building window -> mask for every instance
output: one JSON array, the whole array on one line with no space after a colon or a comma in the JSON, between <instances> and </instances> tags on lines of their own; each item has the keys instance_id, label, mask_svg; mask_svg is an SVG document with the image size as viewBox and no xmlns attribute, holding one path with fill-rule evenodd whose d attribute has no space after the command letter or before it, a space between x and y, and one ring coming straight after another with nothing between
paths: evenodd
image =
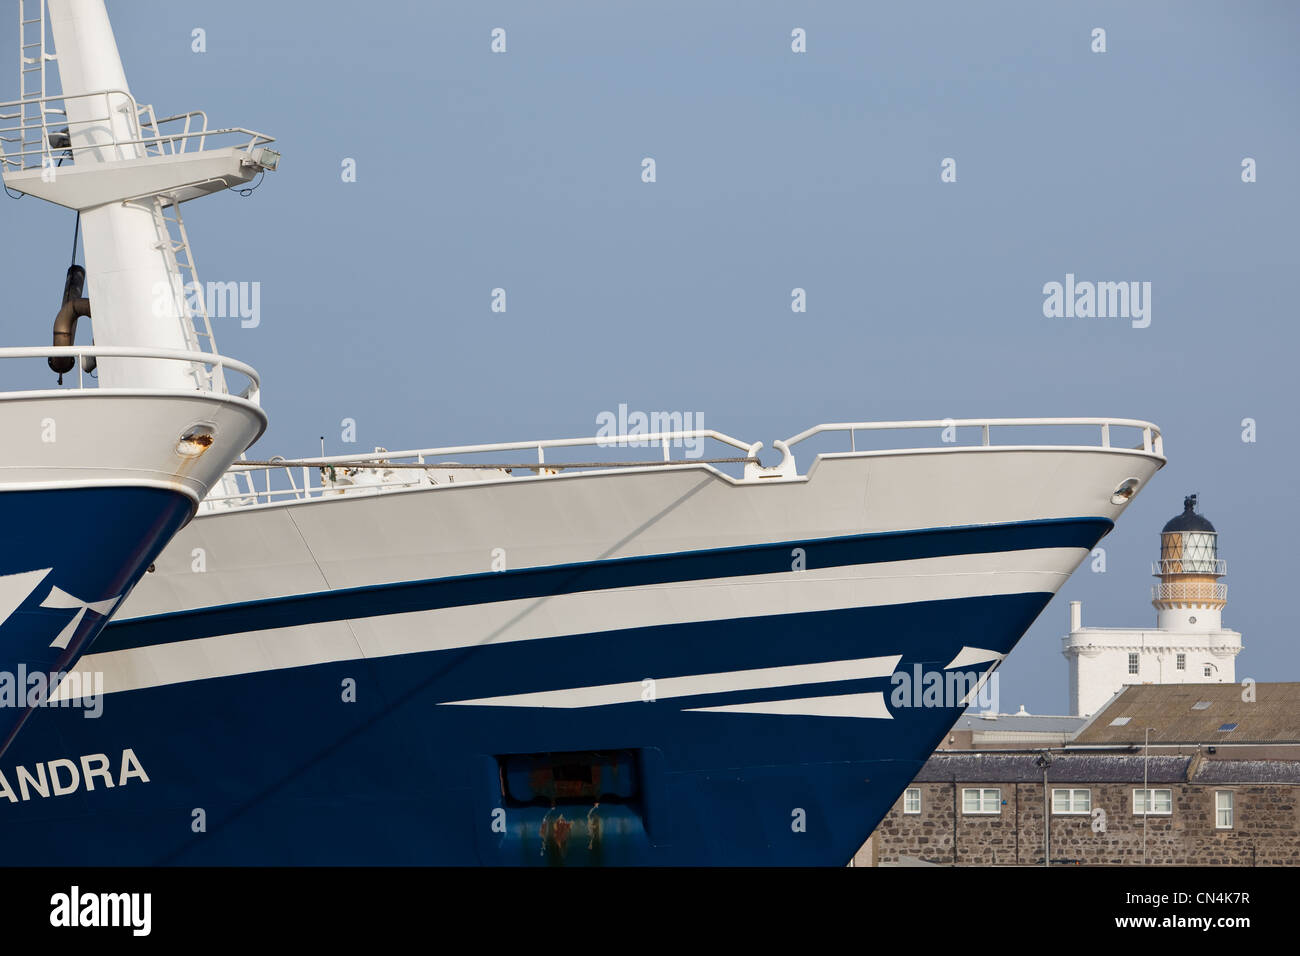
<instances>
[{"instance_id":1,"label":"building window","mask_svg":"<svg viewBox=\"0 0 1300 956\"><path fill-rule=\"evenodd\" d=\"M1139 672L1139 655L1136 653L1128 653L1128 673L1131 675L1137 675Z\"/></svg>"},{"instance_id":2,"label":"building window","mask_svg":"<svg viewBox=\"0 0 1300 956\"><path fill-rule=\"evenodd\" d=\"M999 788L964 788L962 792L963 796L963 814L1000 814L1001 792Z\"/></svg>"},{"instance_id":3,"label":"building window","mask_svg":"<svg viewBox=\"0 0 1300 956\"><path fill-rule=\"evenodd\" d=\"M1208 664L1204 666L1203 674L1204 672L1204 677L1209 678L1212 676L1212 666Z\"/></svg>"},{"instance_id":4,"label":"building window","mask_svg":"<svg viewBox=\"0 0 1300 956\"><path fill-rule=\"evenodd\" d=\"M1234 791L1216 791L1215 797L1216 815L1216 829L1232 829L1234 825Z\"/></svg>"},{"instance_id":5,"label":"building window","mask_svg":"<svg viewBox=\"0 0 1300 956\"><path fill-rule=\"evenodd\" d=\"M909 788L904 792L903 809L904 814L921 814L921 790L918 788Z\"/></svg>"},{"instance_id":6,"label":"building window","mask_svg":"<svg viewBox=\"0 0 1300 956\"><path fill-rule=\"evenodd\" d=\"M1176 669L1180 671L1186 671L1186 653L1178 653L1176 656Z\"/></svg>"},{"instance_id":7,"label":"building window","mask_svg":"<svg viewBox=\"0 0 1300 956\"><path fill-rule=\"evenodd\" d=\"M1158 789L1144 790L1136 787L1133 791L1133 814L1138 815L1170 815L1172 811L1172 791L1168 789Z\"/></svg>"},{"instance_id":8,"label":"building window","mask_svg":"<svg viewBox=\"0 0 1300 956\"><path fill-rule=\"evenodd\" d=\"M1056 814L1090 814L1091 808L1090 789L1052 789L1052 806L1051 813Z\"/></svg>"}]
</instances>

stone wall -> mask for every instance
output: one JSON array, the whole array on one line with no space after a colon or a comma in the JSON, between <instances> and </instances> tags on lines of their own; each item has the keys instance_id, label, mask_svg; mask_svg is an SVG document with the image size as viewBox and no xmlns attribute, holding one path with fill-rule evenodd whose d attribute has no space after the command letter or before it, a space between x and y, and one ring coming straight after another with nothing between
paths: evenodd
<instances>
[{"instance_id":1,"label":"stone wall","mask_svg":"<svg viewBox=\"0 0 1300 956\"><path fill-rule=\"evenodd\" d=\"M1051 856L1053 863L1155 865L1300 865L1300 787L1271 784L1249 785L1152 784L1152 789L1171 789L1174 811L1168 815L1151 814L1146 818L1145 858L1143 848L1143 816L1133 813L1133 791L1142 783L1052 783L1049 789L1068 787L1090 789L1093 810L1100 808L1106 815L1051 815ZM887 814L874 835L876 859L885 864L906 856L941 864L974 865L1041 865L1043 861L1043 784L969 783L916 783L922 794L921 814L904 814L902 796ZM1003 804L998 815L961 814L961 791L965 787L1000 787ZM1215 791L1230 790L1235 793L1235 825L1229 830L1216 829Z\"/></svg>"}]
</instances>

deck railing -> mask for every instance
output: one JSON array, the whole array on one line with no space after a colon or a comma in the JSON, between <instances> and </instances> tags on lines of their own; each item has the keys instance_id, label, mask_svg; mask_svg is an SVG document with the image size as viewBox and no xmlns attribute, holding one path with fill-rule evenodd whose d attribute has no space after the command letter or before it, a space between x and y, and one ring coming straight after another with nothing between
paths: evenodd
<instances>
[{"instance_id":1,"label":"deck railing","mask_svg":"<svg viewBox=\"0 0 1300 956\"><path fill-rule=\"evenodd\" d=\"M992 443L990 429L1026 426L1089 426L1097 429L1097 439L1089 444L1071 445L1039 441L1022 447L1066 448L1121 448L1111 444L1110 427L1132 427L1142 431L1142 443L1131 449L1161 456L1162 445L1159 428L1148 422L1125 419L1058 418L1054 419L972 419L874 423L835 423L816 426L789 439L772 443L783 456L777 465L765 469L757 459L763 443L750 443L711 429L641 434L626 434L440 447L331 456L291 460L282 458L234 463L225 488L216 488L206 501L210 508L223 508L351 494L374 494L442 483L446 471L522 471L530 475L551 476L566 472L628 468L711 466L724 463L743 464L746 479L796 478L791 446L827 432L850 432L850 452L863 455L915 450L912 446L882 451L857 451L853 434L859 431L916 430L934 432L931 450L964 452L1021 447ZM557 460L553 452L585 448L604 449L649 448L661 455L653 460ZM983 445L955 445L944 441L945 429L973 427L982 428ZM744 454L705 458L702 442L712 442ZM673 448L690 447L701 454L673 458ZM492 457L498 460L464 462L464 458Z\"/></svg>"},{"instance_id":2,"label":"deck railing","mask_svg":"<svg viewBox=\"0 0 1300 956\"><path fill-rule=\"evenodd\" d=\"M243 362L216 353L152 348L89 345L91 346L59 346L0 348L0 360L43 359L58 357L74 358L75 386L70 380L61 387L65 389L91 389L113 391L100 386L93 372L87 370L87 358L124 358L168 362L189 363L203 369L207 374L203 376L196 376L196 391L218 394L233 394L259 404L260 379L255 369ZM232 393L227 384L226 371L236 372L246 380L243 389ZM206 386L197 384L198 380L205 380ZM70 377L74 372L70 371L64 377ZM132 386L117 386L124 389Z\"/></svg>"},{"instance_id":3,"label":"deck railing","mask_svg":"<svg viewBox=\"0 0 1300 956\"><path fill-rule=\"evenodd\" d=\"M939 431L941 436L956 435L957 430L979 428L983 446L992 446L992 429L1022 429L1030 427L1049 427L1054 428L1085 427L1099 429L1099 443L1089 442L1082 447L1112 448L1110 428L1133 428L1139 430L1142 436L1141 451L1163 456L1162 440L1159 428L1150 422L1128 419L1096 418L1030 418L1023 419L989 418L985 419L948 419L923 421L838 423L818 425L776 445L790 447L816 436L830 432L848 432L850 451L857 451L857 433L896 430ZM955 441L940 437L945 444L956 445ZM914 449L890 448L891 452Z\"/></svg>"},{"instance_id":4,"label":"deck railing","mask_svg":"<svg viewBox=\"0 0 1300 956\"><path fill-rule=\"evenodd\" d=\"M130 93L120 90L106 90L68 96L58 94L0 103L0 165L6 172L58 166L74 167L78 150L111 151L111 159L122 160L171 155L219 147L236 147L250 153L275 141L270 136L240 127L209 129L206 113L196 110L157 119L151 105L139 105ZM104 103L101 109L86 119L68 120L68 101L85 99ZM117 131L124 120L129 132L124 136Z\"/></svg>"}]
</instances>

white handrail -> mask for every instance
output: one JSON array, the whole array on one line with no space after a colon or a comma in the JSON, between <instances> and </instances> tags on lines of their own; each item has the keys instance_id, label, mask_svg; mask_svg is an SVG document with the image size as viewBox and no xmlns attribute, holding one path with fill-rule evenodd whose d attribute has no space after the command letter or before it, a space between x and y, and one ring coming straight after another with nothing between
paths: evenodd
<instances>
[{"instance_id":1,"label":"white handrail","mask_svg":"<svg viewBox=\"0 0 1300 956\"><path fill-rule=\"evenodd\" d=\"M138 347L82 345L77 346L15 347L0 348L0 360L63 357L77 358L78 388L84 388L84 364L80 359L84 357L151 359L166 361L190 362L212 367L218 370L234 370L249 379L249 387L240 395L256 404L260 390L260 377L253 367L241 361L214 353L207 352ZM221 394L228 391L223 387L203 390ZM212 380L220 381L223 376L215 375Z\"/></svg>"},{"instance_id":2,"label":"white handrail","mask_svg":"<svg viewBox=\"0 0 1300 956\"><path fill-rule=\"evenodd\" d=\"M325 466L361 462L380 464L409 458L420 459L431 456L462 455L523 450L539 450L538 463L542 468L546 466L541 449L553 448L592 446L608 448L649 447L656 442L695 439L712 439L748 452L752 445L711 429L674 432L611 436L593 436L578 438L539 440L382 452L322 457L313 457L311 461ZM270 466L245 465L235 461L231 470L259 470ZM428 462L429 468L454 467L452 462Z\"/></svg>"},{"instance_id":3,"label":"white handrail","mask_svg":"<svg viewBox=\"0 0 1300 956\"><path fill-rule=\"evenodd\" d=\"M13 125L0 125L0 141L19 144L19 149L5 149L0 157L0 165L22 169L40 168L47 157L61 156L69 149L74 150L69 165L76 166L76 147L52 147L48 140L52 125L46 118L47 114L66 115L66 110L50 110L45 104L90 97L124 97L137 137L120 141L112 131L113 110L110 103L108 115L68 122L69 136L82 127L103 128L112 135L111 141L86 144L81 149L117 148L141 144L147 153L151 146L160 152L183 153L188 140L197 139L199 151L205 149L207 138L233 134L249 137L242 147L247 152L275 141L273 137L240 127L209 130L206 112L195 110L159 119L153 118L151 106L138 104L130 93L122 90L100 90L72 95L52 94L36 98L0 103L0 121L17 120ZM165 123L182 121L185 125L180 132L166 132L161 128ZM39 144L25 134L41 130ZM191 129L191 119L198 117L202 120L200 128ZM26 112L32 105L41 107L33 116ZM25 160L39 156L40 161L30 164ZM16 140L3 135L18 133ZM141 117L146 111L150 114L148 121ZM3 112L17 107L17 113ZM152 129L152 135L147 135L145 129Z\"/></svg>"},{"instance_id":4,"label":"white handrail","mask_svg":"<svg viewBox=\"0 0 1300 956\"><path fill-rule=\"evenodd\" d=\"M475 466L455 461L433 461L428 459L515 451L529 453L537 462L524 466L543 478L567 469L599 469L607 466L594 463L547 462L546 449L584 447L618 448L663 446L666 462L671 441L712 439L756 457L763 443L748 443L712 429L686 431L592 436L442 447L317 457L272 464L238 461L231 466L230 474L248 476L250 492L208 496L207 507L228 503L235 507L283 500L311 500L327 495L371 494L423 486L426 473L459 466L488 468L494 461ZM976 419L887 422L838 423L818 425L785 442L773 442L785 458L775 469L758 469L769 473L775 470L795 476L794 465L789 446L824 432L836 431L978 427L982 428L982 445L949 447L968 452L995 452L1018 446L991 445L989 427L1008 426L1099 426L1101 443L1083 447L1041 441L1037 447L1052 448L1100 447L1110 449L1110 426L1133 427L1143 430L1143 450L1149 454L1163 455L1158 427L1140 420L1095 418L1042 418L1038 419ZM346 474L390 471L376 483L336 484L334 479L313 487L309 470L323 473L335 465L347 469ZM282 469L291 480L288 488L271 488L271 472ZM251 479L256 472L267 472L267 489L258 491ZM291 467L303 466L301 487L293 480ZM424 468L407 477L407 459ZM865 456L890 453L864 450L855 453ZM689 466L691 458L669 463ZM608 467L619 467L619 462L610 462ZM907 451L916 449L898 448L890 451Z\"/></svg>"},{"instance_id":5,"label":"white handrail","mask_svg":"<svg viewBox=\"0 0 1300 956\"><path fill-rule=\"evenodd\" d=\"M1155 424L1142 420L1111 418L984 418L980 419L952 419L882 422L853 422L821 424L808 429L781 443L788 447L823 433L849 431L851 448L856 448L856 431L869 431L919 429L938 429L978 427L982 429L982 445L990 445L989 428L994 427L1042 427L1092 426L1101 428L1100 448L1111 448L1110 427L1131 427L1141 430L1143 437L1143 451L1163 456L1161 432Z\"/></svg>"}]
</instances>

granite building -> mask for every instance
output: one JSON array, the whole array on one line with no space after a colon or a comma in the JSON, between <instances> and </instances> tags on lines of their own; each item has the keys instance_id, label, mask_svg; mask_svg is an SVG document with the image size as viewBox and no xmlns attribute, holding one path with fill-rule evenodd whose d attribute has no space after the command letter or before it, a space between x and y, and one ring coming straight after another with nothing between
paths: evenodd
<instances>
[{"instance_id":1,"label":"granite building","mask_svg":"<svg viewBox=\"0 0 1300 956\"><path fill-rule=\"evenodd\" d=\"M934 753L856 858L856 863L966 865L1146 865L1294 865L1300 862L1300 683L1251 685L1133 685L1121 691L1102 711L1070 733L1061 718L999 717L1000 730L978 729L980 717L963 718L949 738L949 748Z\"/></svg>"}]
</instances>

